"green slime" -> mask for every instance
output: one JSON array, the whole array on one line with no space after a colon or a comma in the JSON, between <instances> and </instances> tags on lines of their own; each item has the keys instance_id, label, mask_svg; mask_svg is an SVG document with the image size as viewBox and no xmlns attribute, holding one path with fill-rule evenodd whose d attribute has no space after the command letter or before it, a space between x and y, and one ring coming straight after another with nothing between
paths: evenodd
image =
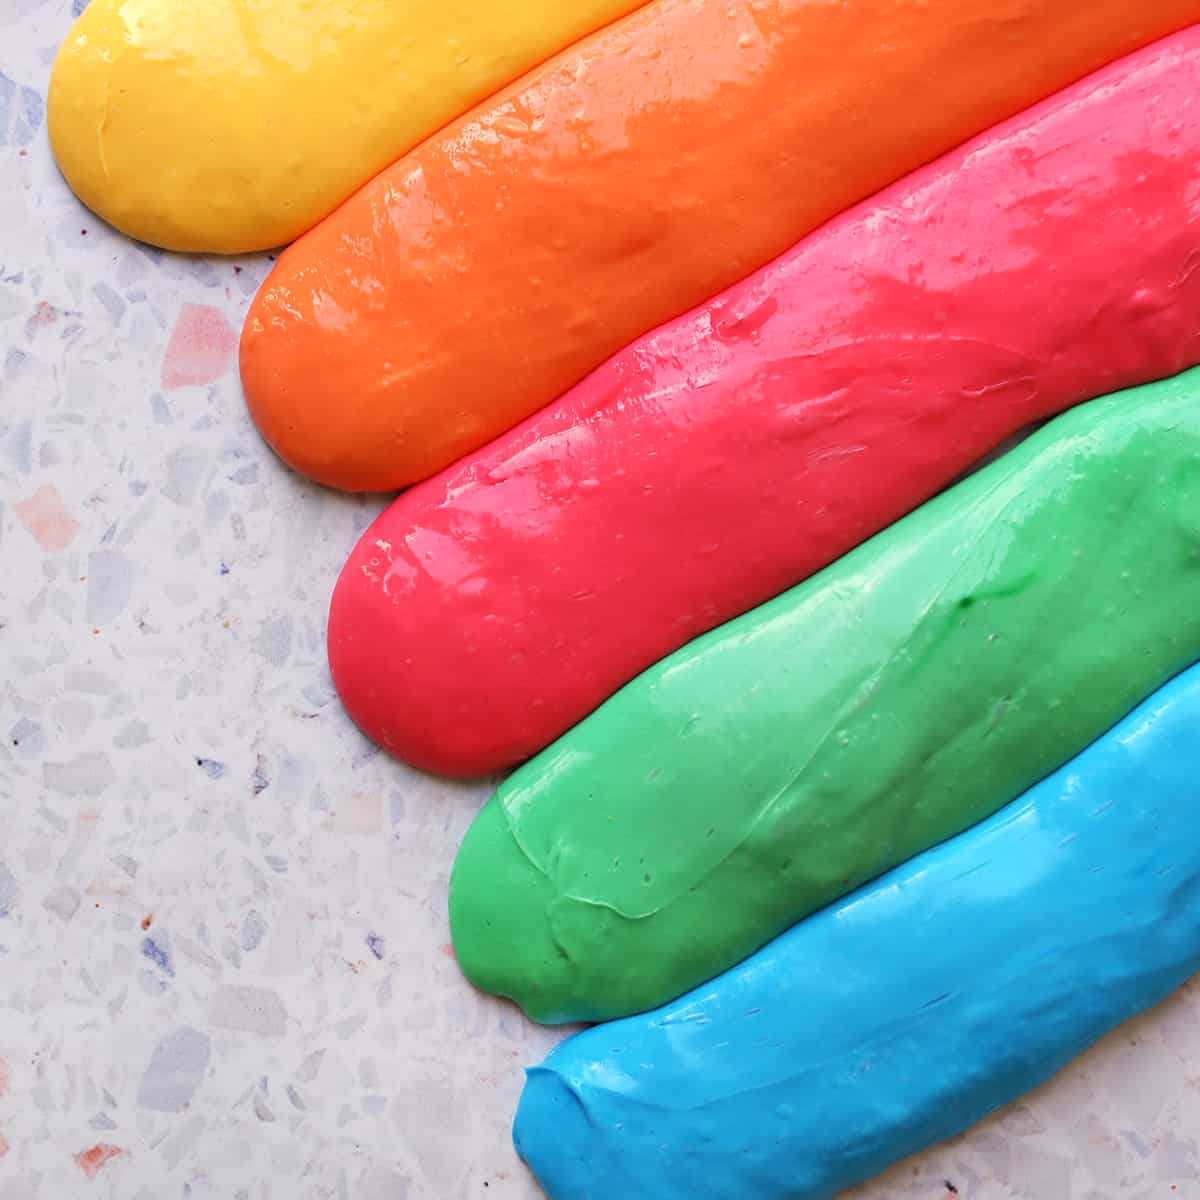
<instances>
[{"instance_id":1,"label":"green slime","mask_svg":"<svg viewBox=\"0 0 1200 1200\"><path fill-rule=\"evenodd\" d=\"M1075 755L1200 655L1200 376L1200 370L1091 403L1055 420L1011 451L799 586L699 639L645 672L504 784L469 829L455 864L449 898L454 947L463 972L483 990L511 997L537 1021L608 1020L657 1006L717 975L805 916L905 860L990 815Z\"/></svg>"}]
</instances>

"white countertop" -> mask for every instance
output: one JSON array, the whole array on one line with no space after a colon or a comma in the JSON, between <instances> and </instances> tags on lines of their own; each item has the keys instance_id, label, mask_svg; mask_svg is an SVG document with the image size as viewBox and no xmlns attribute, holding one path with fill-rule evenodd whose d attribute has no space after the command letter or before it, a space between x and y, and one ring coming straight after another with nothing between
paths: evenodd
<instances>
[{"instance_id":1,"label":"white countertop","mask_svg":"<svg viewBox=\"0 0 1200 1200\"><path fill-rule=\"evenodd\" d=\"M510 1006L479 996L460 978L448 946L446 880L458 839L490 788L436 782L388 760L351 727L332 691L323 653L326 602L344 554L385 501L323 492L285 471L258 438L243 409L235 367L236 332L268 259L192 259L155 252L116 235L78 205L56 172L45 138L43 93L54 50L72 20L72 0L0 0L0 1148L0 1200L219 1198L223 1200L515 1200L541 1195L513 1154L507 1133L525 1065L538 1061L558 1034L528 1025ZM1200 992L1193 986L1153 1014L1116 1033L1052 1084L954 1143L906 1163L858 1194L876 1200L1076 1200L1200 1197Z\"/></svg>"}]
</instances>

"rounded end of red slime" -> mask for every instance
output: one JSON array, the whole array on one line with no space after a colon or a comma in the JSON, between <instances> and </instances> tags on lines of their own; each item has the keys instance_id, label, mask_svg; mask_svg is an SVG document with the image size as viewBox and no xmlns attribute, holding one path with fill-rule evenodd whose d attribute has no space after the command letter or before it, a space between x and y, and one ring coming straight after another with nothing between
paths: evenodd
<instances>
[{"instance_id":1,"label":"rounded end of red slime","mask_svg":"<svg viewBox=\"0 0 1200 1200\"><path fill-rule=\"evenodd\" d=\"M331 602L328 633L328 657L333 680L344 707L363 733L397 758L418 769L449 778L471 779L498 771L523 757L521 751L497 739L477 722L449 721L440 705L428 697L428 652L418 664L407 623L396 619L388 593L353 575L366 567L357 550L343 572Z\"/></svg>"},{"instance_id":2,"label":"rounded end of red slime","mask_svg":"<svg viewBox=\"0 0 1200 1200\"><path fill-rule=\"evenodd\" d=\"M604 697L588 695L569 713L542 692L554 683L548 664L554 657L551 646L527 643L524 636L528 598L511 582L482 576L471 556L471 538L456 541L420 521L397 520L397 507L408 506L410 493L394 504L360 539L341 572L331 600L328 629L328 656L334 684L348 713L363 732L391 754L416 768L452 778L478 778L513 766L536 753Z\"/></svg>"}]
</instances>

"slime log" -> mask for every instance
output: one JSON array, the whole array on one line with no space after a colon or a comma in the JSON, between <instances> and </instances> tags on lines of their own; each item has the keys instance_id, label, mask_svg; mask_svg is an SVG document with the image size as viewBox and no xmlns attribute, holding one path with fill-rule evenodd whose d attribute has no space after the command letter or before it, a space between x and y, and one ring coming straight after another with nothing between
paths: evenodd
<instances>
[{"instance_id":1,"label":"slime log","mask_svg":"<svg viewBox=\"0 0 1200 1200\"><path fill-rule=\"evenodd\" d=\"M658 0L559 55L386 169L281 257L248 312L241 348L242 377L252 417L281 458L318 481L349 490L394 490L426 477L542 408L629 341L743 278L839 212L959 143L1106 63L1200 18L1200 0L1087 0L726 0Z\"/></svg>"}]
</instances>

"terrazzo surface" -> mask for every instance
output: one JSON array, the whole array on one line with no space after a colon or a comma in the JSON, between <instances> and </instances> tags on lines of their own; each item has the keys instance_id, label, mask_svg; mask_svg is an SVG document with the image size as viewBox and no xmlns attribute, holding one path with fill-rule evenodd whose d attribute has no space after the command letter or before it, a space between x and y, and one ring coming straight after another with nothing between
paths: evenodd
<instances>
[{"instance_id":1,"label":"terrazzo surface","mask_svg":"<svg viewBox=\"0 0 1200 1200\"><path fill-rule=\"evenodd\" d=\"M463 983L450 953L444 896L453 850L489 787L445 784L407 770L373 749L341 713L323 661L326 601L342 558L384 499L340 497L305 484L282 468L257 438L243 410L235 370L236 330L269 261L171 257L123 240L79 207L57 174L45 140L44 96L49 63L81 0L0 0L0 1010L0 1199L239 1200L528 1200L540 1194L512 1153L508 1131L525 1064L538 1061L556 1037ZM1128 1200L1200 1196L1200 993L1193 985L1153 1014L1116 1033L1048 1087L955 1142L909 1162L855 1194L865 1200Z\"/></svg>"}]
</instances>

